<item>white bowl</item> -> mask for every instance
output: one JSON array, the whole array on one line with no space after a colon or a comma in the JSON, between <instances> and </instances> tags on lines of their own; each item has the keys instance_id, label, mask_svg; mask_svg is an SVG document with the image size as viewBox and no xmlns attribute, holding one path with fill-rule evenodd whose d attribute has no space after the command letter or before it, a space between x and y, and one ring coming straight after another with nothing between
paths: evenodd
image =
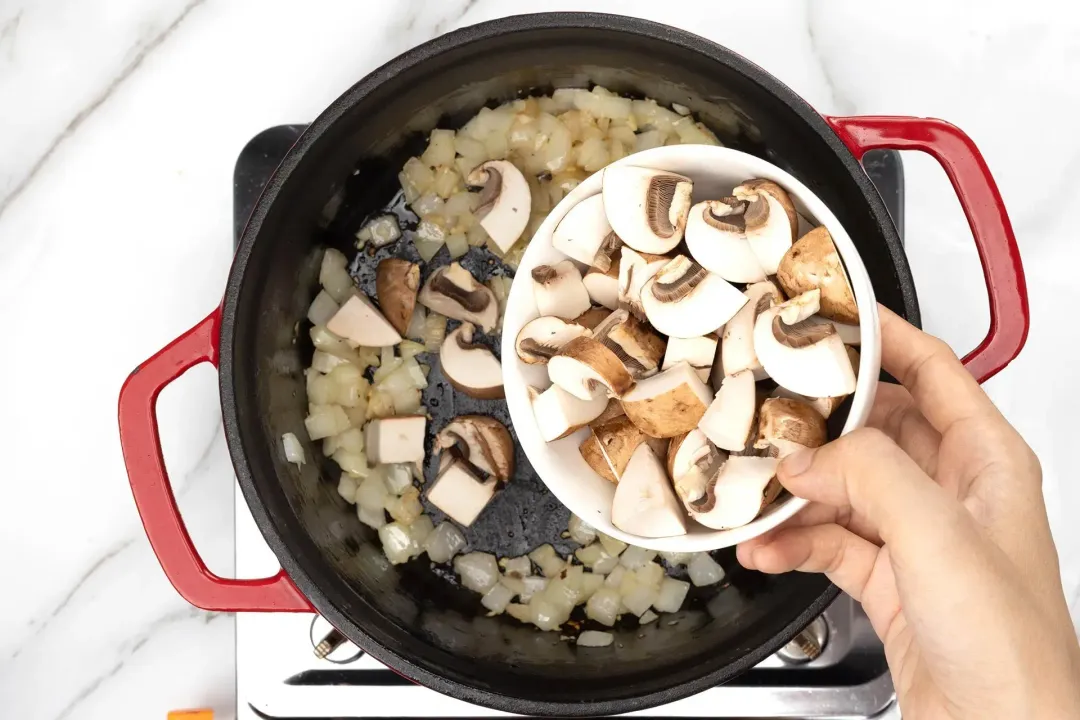
<instances>
[{"instance_id":1,"label":"white bowl","mask_svg":"<svg viewBox=\"0 0 1080 720\"><path fill-rule=\"evenodd\" d=\"M630 544L661 551L692 552L726 548L764 533L796 514L808 502L794 496L774 503L749 525L727 530L714 530L690 521L685 535L651 539L624 532L612 525L610 512L616 486L597 475L582 458L577 448L590 432L587 428L549 444L542 439L531 406L526 386L549 387L546 366L522 363L515 352L515 340L523 325L538 316L531 280L532 268L566 258L551 246L553 230L574 205L601 191L602 170L585 180L553 209L532 240L518 269L508 297L502 332L502 363L506 400L516 436L539 477L566 508L600 531ZM858 380L849 416L843 429L845 434L865 424L874 400L880 364L880 335L875 295L864 265L852 241L833 213L805 185L783 170L759 158L734 150L712 146L680 145L651 149L622 159L614 164L643 166L682 174L694 180L693 202L729 196L734 187L749 178L767 178L786 188L807 228L818 224L827 227L845 264L859 308L861 339Z\"/></svg>"}]
</instances>

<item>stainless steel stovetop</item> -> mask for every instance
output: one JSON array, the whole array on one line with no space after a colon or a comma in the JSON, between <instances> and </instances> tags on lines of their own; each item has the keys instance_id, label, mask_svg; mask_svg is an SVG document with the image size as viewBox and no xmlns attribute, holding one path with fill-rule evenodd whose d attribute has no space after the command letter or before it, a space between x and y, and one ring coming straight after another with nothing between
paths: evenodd
<instances>
[{"instance_id":1,"label":"stainless steel stovetop","mask_svg":"<svg viewBox=\"0 0 1080 720\"><path fill-rule=\"evenodd\" d=\"M475 717L502 715L409 683L346 641L326 658L315 657L314 646L332 629L323 619L309 615L240 613L236 619L238 720L261 718L343 720L352 718ZM843 594L805 631L804 636L735 680L689 698L633 715L639 717L861 719L891 720L900 717L882 648L859 605ZM234 173L234 230L237 238L270 174L305 126L287 125L267 129L251 140L238 157ZM237 577L262 577L274 574L278 567L237 488L235 498L236 566ZM899 154L886 151L869 153L863 162L903 236L904 182ZM805 651L817 656L809 660Z\"/></svg>"}]
</instances>

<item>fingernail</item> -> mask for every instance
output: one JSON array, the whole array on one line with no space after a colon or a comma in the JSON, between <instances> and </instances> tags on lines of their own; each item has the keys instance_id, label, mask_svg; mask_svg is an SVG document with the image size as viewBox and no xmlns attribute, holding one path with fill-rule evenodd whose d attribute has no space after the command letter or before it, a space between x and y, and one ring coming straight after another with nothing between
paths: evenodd
<instances>
[{"instance_id":1,"label":"fingernail","mask_svg":"<svg viewBox=\"0 0 1080 720\"><path fill-rule=\"evenodd\" d=\"M784 458L779 469L786 477L794 477L803 473L809 469L813 460L813 451L808 449L801 449Z\"/></svg>"}]
</instances>

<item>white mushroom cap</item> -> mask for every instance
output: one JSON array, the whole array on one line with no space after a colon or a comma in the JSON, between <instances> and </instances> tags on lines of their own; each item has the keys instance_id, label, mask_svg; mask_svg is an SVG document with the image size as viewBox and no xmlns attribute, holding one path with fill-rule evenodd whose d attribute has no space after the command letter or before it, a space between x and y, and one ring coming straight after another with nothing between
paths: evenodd
<instances>
[{"instance_id":1,"label":"white mushroom cap","mask_svg":"<svg viewBox=\"0 0 1080 720\"><path fill-rule=\"evenodd\" d=\"M602 190L605 210L612 228L625 244L640 252L662 254L672 250L682 239L690 206L693 185L689 178L665 171L631 166L610 166L603 171Z\"/></svg>"},{"instance_id":2,"label":"white mushroom cap","mask_svg":"<svg viewBox=\"0 0 1080 720\"><path fill-rule=\"evenodd\" d=\"M496 327L499 317L498 305L494 294L490 289L476 280L470 272L456 262L448 266L436 269L425 283L418 297L418 301L429 309L453 319L470 322L480 326L486 332L491 332Z\"/></svg>"},{"instance_id":3,"label":"white mushroom cap","mask_svg":"<svg viewBox=\"0 0 1080 720\"><path fill-rule=\"evenodd\" d=\"M327 329L331 332L366 347L383 347L396 345L402 341L401 335L363 293L357 290L333 316L327 323Z\"/></svg>"},{"instance_id":4,"label":"white mushroom cap","mask_svg":"<svg viewBox=\"0 0 1080 720\"><path fill-rule=\"evenodd\" d=\"M679 362L685 361L693 367L703 381L708 382L717 353L718 338L715 334L711 333L700 337L690 338L682 338L672 337L668 340L663 360L662 369L667 369Z\"/></svg>"},{"instance_id":5,"label":"white mushroom cap","mask_svg":"<svg viewBox=\"0 0 1080 720\"><path fill-rule=\"evenodd\" d=\"M688 363L682 362L651 377L639 380L635 387L620 398L627 417L646 434L655 438L668 438L688 432L695 428L712 400L713 394Z\"/></svg>"},{"instance_id":6,"label":"white mushroom cap","mask_svg":"<svg viewBox=\"0 0 1080 720\"><path fill-rule=\"evenodd\" d=\"M588 400L578 399L555 384L532 398L532 405L537 424L546 443L566 437L598 418L607 408L608 398L602 394L595 398Z\"/></svg>"},{"instance_id":7,"label":"white mushroom cap","mask_svg":"<svg viewBox=\"0 0 1080 720\"><path fill-rule=\"evenodd\" d=\"M766 372L780 385L793 392L810 397L837 397L850 394L855 391L856 377L843 342L831 323L816 321L812 316L818 309L815 302L809 302L816 291L811 291L761 313L756 320L754 334L754 348ZM784 321L782 314L804 318L791 324Z\"/></svg>"},{"instance_id":8,"label":"white mushroom cap","mask_svg":"<svg viewBox=\"0 0 1080 720\"><path fill-rule=\"evenodd\" d=\"M634 380L622 362L612 350L594 338L583 336L570 341L548 363L548 371L551 381L581 400L591 400L597 397L620 397L633 386Z\"/></svg>"},{"instance_id":9,"label":"white mushroom cap","mask_svg":"<svg viewBox=\"0 0 1080 720\"><path fill-rule=\"evenodd\" d=\"M722 336L721 353L721 361L713 375L714 388L719 389L719 383L723 376L735 374L741 370L748 369L753 370L756 381L768 378L754 351L753 338L754 325L758 314L769 307L780 304L784 299L778 288L770 280L749 285L744 292L747 302L725 326ZM762 303L762 298L768 298L767 302Z\"/></svg>"},{"instance_id":10,"label":"white mushroom cap","mask_svg":"<svg viewBox=\"0 0 1080 720\"><path fill-rule=\"evenodd\" d=\"M655 373L658 369L665 350L665 341L644 323L639 321L625 309L620 309L609 314L604 321L593 328L593 336L614 352L634 378L646 377Z\"/></svg>"},{"instance_id":11,"label":"white mushroom cap","mask_svg":"<svg viewBox=\"0 0 1080 720\"><path fill-rule=\"evenodd\" d=\"M570 209L553 232L552 239L552 246L565 255L585 265L594 266L604 272L610 268L613 255L621 245L621 241L613 231L605 213L603 195L597 194L582 201Z\"/></svg>"},{"instance_id":12,"label":"white mushroom cap","mask_svg":"<svg viewBox=\"0 0 1080 720\"><path fill-rule=\"evenodd\" d=\"M447 335L440 349L439 355L442 372L454 388L471 397L482 399L496 399L504 397L501 368L501 364L489 348L480 344L473 344L474 326L469 323L464 323Z\"/></svg>"},{"instance_id":13,"label":"white mushroom cap","mask_svg":"<svg viewBox=\"0 0 1080 720\"><path fill-rule=\"evenodd\" d=\"M671 337L692 338L714 332L730 320L747 301L746 296L716 274L709 272L687 257L680 255L668 263L642 288L641 301L649 322L660 332Z\"/></svg>"},{"instance_id":14,"label":"white mushroom cap","mask_svg":"<svg viewBox=\"0 0 1080 720\"><path fill-rule=\"evenodd\" d=\"M618 303L620 307L628 310L641 320L645 320L645 314L641 302L641 291L646 282L656 274L665 265L670 261L666 256L644 253L640 254L625 245L622 250L619 267Z\"/></svg>"},{"instance_id":15,"label":"white mushroom cap","mask_svg":"<svg viewBox=\"0 0 1080 720\"><path fill-rule=\"evenodd\" d=\"M768 451L769 455L781 459L800 449L819 447L827 441L826 419L809 405L797 400L781 398L769 398L763 403L759 415L758 432L754 444L754 448Z\"/></svg>"},{"instance_id":16,"label":"white mushroom cap","mask_svg":"<svg viewBox=\"0 0 1080 720\"><path fill-rule=\"evenodd\" d=\"M583 282L592 302L612 310L619 308L619 274L621 262L621 258L616 256L607 271L601 271L592 267L583 278Z\"/></svg>"},{"instance_id":17,"label":"white mushroom cap","mask_svg":"<svg viewBox=\"0 0 1080 720\"><path fill-rule=\"evenodd\" d=\"M718 392L700 422L699 427L712 442L718 447L731 452L742 452L751 440L751 433L756 407L756 388L752 371L743 370L724 379Z\"/></svg>"},{"instance_id":18,"label":"white mushroom cap","mask_svg":"<svg viewBox=\"0 0 1080 720\"><path fill-rule=\"evenodd\" d=\"M478 206L474 213L481 225L495 243L504 253L508 252L521 236L529 222L531 209L531 193L525 177L511 162L503 160L491 160L480 165L470 173L467 180L471 186L482 186Z\"/></svg>"},{"instance_id":19,"label":"white mushroom cap","mask_svg":"<svg viewBox=\"0 0 1080 720\"><path fill-rule=\"evenodd\" d=\"M688 433L671 439L667 453L667 471L673 483L677 495L686 506L704 497L709 480L720 466L727 458L727 454L717 450L700 429L694 429Z\"/></svg>"},{"instance_id":20,"label":"white mushroom cap","mask_svg":"<svg viewBox=\"0 0 1080 720\"><path fill-rule=\"evenodd\" d=\"M424 440L426 425L426 417L421 415L409 415L378 418L369 421L364 428L364 445L368 460L376 464L419 462L424 461Z\"/></svg>"},{"instance_id":21,"label":"white mushroom cap","mask_svg":"<svg viewBox=\"0 0 1080 720\"><path fill-rule=\"evenodd\" d=\"M591 300L587 290L582 282L582 275L572 260L564 260L552 265L540 265L533 268L531 275L533 280L536 305L541 316L553 316L571 320L579 316L591 307Z\"/></svg>"},{"instance_id":22,"label":"white mushroom cap","mask_svg":"<svg viewBox=\"0 0 1080 720\"><path fill-rule=\"evenodd\" d=\"M510 433L502 423L491 417L479 415L463 415L455 418L435 436L435 445L440 450L453 450L465 461L502 483L508 482L514 471L514 445Z\"/></svg>"},{"instance_id":23,"label":"white mushroom cap","mask_svg":"<svg viewBox=\"0 0 1080 720\"><path fill-rule=\"evenodd\" d=\"M593 423L591 435L579 446L579 452L593 470L610 482L615 483L619 482L634 452L639 445L650 440L623 414L603 424Z\"/></svg>"},{"instance_id":24,"label":"white mushroom cap","mask_svg":"<svg viewBox=\"0 0 1080 720\"><path fill-rule=\"evenodd\" d=\"M754 520L765 505L775 499L781 488L775 477L779 460L769 457L743 456L730 456L707 486L705 499L690 506L692 517L706 527L722 530L743 526Z\"/></svg>"},{"instance_id":25,"label":"white mushroom cap","mask_svg":"<svg viewBox=\"0 0 1080 720\"><path fill-rule=\"evenodd\" d=\"M748 241L766 275L776 274L779 263L794 241L798 230L798 215L786 191L774 182L762 179L755 179L744 183L733 190L733 196L748 203L744 215L747 230L746 235Z\"/></svg>"},{"instance_id":26,"label":"white mushroom cap","mask_svg":"<svg viewBox=\"0 0 1080 720\"><path fill-rule=\"evenodd\" d=\"M531 364L545 364L567 343L574 338L590 334L591 331L582 325L551 316L537 318L525 324L519 332L515 342L516 353L522 361Z\"/></svg>"},{"instance_id":27,"label":"white mushroom cap","mask_svg":"<svg viewBox=\"0 0 1080 720\"><path fill-rule=\"evenodd\" d=\"M817 288L821 293L821 315L827 319L856 326L859 321L857 305L843 264L830 234L822 225L810 231L791 246L783 256L776 271L777 279L786 293L792 296Z\"/></svg>"},{"instance_id":28,"label":"white mushroom cap","mask_svg":"<svg viewBox=\"0 0 1080 720\"><path fill-rule=\"evenodd\" d=\"M687 248L694 259L708 270L731 282L750 283L766 280L766 275L747 238L744 214L747 203L736 198L727 198L720 200L706 201L693 206L690 211L685 234Z\"/></svg>"},{"instance_id":29,"label":"white mushroom cap","mask_svg":"<svg viewBox=\"0 0 1080 720\"><path fill-rule=\"evenodd\" d=\"M686 522L684 513L661 463L647 443L641 443L634 452L616 488L611 511L612 524L625 532L645 537L666 537L686 534Z\"/></svg>"},{"instance_id":30,"label":"white mushroom cap","mask_svg":"<svg viewBox=\"0 0 1080 720\"><path fill-rule=\"evenodd\" d=\"M473 473L465 462L459 460L450 463L439 474L427 493L428 500L462 526L469 527L494 496L497 484L495 480L482 481Z\"/></svg>"}]
</instances>

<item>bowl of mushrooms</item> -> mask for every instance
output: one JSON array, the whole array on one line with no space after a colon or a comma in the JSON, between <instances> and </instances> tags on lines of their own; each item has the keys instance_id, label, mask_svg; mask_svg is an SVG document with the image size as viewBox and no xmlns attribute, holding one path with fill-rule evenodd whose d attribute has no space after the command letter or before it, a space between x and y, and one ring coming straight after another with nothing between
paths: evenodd
<instances>
[{"instance_id":1,"label":"bowl of mushrooms","mask_svg":"<svg viewBox=\"0 0 1080 720\"><path fill-rule=\"evenodd\" d=\"M781 458L803 447L815 447L865 424L873 402L880 363L880 340L874 289L854 243L829 208L795 177L762 159L724 147L667 146L628 156L585 180L551 211L524 255L508 297L502 338L503 380L508 408L520 443L538 475L561 502L600 531L629 543L661 551L700 551L728 547L766 532L797 513L806 502L783 492L775 473Z\"/></svg>"}]
</instances>

